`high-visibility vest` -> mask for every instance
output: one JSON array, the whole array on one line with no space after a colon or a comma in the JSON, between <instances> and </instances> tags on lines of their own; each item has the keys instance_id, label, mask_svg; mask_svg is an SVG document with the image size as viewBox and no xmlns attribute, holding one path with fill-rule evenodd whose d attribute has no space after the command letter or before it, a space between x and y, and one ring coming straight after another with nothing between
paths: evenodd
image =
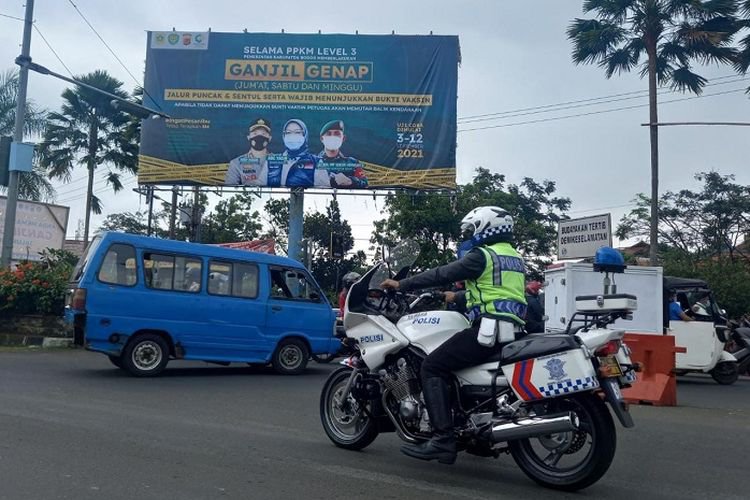
<instances>
[{"instance_id":1,"label":"high-visibility vest","mask_svg":"<svg viewBox=\"0 0 750 500\"><path fill-rule=\"evenodd\" d=\"M485 256L486 265L480 277L475 280L466 280L467 298L467 308L469 316L472 321L483 316L494 317L500 319L509 319L520 325L524 325L527 305L525 297L525 264L519 253L508 242L501 242L490 245L485 245L478 247Z\"/></svg>"}]
</instances>

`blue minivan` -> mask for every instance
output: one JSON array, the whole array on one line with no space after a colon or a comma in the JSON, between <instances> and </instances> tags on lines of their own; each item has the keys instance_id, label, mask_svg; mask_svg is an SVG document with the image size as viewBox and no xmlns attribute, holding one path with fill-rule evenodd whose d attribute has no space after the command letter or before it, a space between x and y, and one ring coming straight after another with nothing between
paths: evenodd
<instances>
[{"instance_id":1,"label":"blue minivan","mask_svg":"<svg viewBox=\"0 0 750 500\"><path fill-rule=\"evenodd\" d=\"M233 362L270 364L281 374L298 374L304 370L311 355L332 355L338 350L339 342L335 337L335 312L308 271L299 262L284 257L207 245L154 238L114 232L106 232L95 236L74 270L66 299L66 318L74 324L75 342L89 350L106 354L113 364L136 376L153 376L161 373L170 359L202 360L226 365Z\"/></svg>"}]
</instances>

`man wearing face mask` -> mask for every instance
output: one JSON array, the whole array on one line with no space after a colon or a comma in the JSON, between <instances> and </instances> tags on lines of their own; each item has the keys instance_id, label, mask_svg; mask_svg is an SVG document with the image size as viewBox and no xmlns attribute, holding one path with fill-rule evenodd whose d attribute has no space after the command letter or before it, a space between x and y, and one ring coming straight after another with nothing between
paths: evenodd
<instances>
[{"instance_id":1,"label":"man wearing face mask","mask_svg":"<svg viewBox=\"0 0 750 500\"><path fill-rule=\"evenodd\" d=\"M308 131L304 122L299 119L291 119L283 126L283 140L286 149L282 155L283 163L279 166L276 161L269 163L268 176L268 186L305 187L321 186L330 187L330 182L325 171L317 172L319 158L309 152L308 143Z\"/></svg>"},{"instance_id":2,"label":"man wearing face mask","mask_svg":"<svg viewBox=\"0 0 750 500\"><path fill-rule=\"evenodd\" d=\"M328 173L331 187L350 188L366 188L368 183L367 178L361 163L352 157L347 157L341 153L340 149L346 138L344 131L344 122L340 120L332 120L322 127L320 133L320 139L324 147L319 156L321 163L318 168L324 168Z\"/></svg>"},{"instance_id":3,"label":"man wearing face mask","mask_svg":"<svg viewBox=\"0 0 750 500\"><path fill-rule=\"evenodd\" d=\"M267 159L268 153L267 147L272 137L270 123L262 118L258 118L250 125L247 137L250 144L250 150L245 154L231 160L225 178L225 185L265 186L267 182L268 170L268 163Z\"/></svg>"}]
</instances>

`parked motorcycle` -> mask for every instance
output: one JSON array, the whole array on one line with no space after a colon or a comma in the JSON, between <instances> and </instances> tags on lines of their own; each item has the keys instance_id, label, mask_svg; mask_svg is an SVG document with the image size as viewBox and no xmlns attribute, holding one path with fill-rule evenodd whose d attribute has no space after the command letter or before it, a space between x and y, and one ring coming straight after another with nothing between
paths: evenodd
<instances>
[{"instance_id":1,"label":"parked motorcycle","mask_svg":"<svg viewBox=\"0 0 750 500\"><path fill-rule=\"evenodd\" d=\"M725 349L735 357L737 361L737 373L750 375L750 319L744 317L738 321L729 321L727 327L729 331L727 344Z\"/></svg>"},{"instance_id":2,"label":"parked motorcycle","mask_svg":"<svg viewBox=\"0 0 750 500\"><path fill-rule=\"evenodd\" d=\"M622 341L624 331L608 329L607 325L632 313L635 300L625 306L603 303L597 313L587 315L588 322L571 334L531 334L506 345L501 353L481 365L457 371L451 388L453 413L458 450L487 458L509 453L527 476L543 486L570 491L582 489L598 481L611 465L616 449L616 429L606 402L625 428L634 425L620 390L634 382L636 366L630 360L630 351ZM385 278L403 279L416 258L419 247L408 241L395 249L387 263L374 266L350 289L343 318L347 337L354 341L355 353L341 364L346 365L330 375L322 390L319 409L324 430L335 446L357 451L371 444L380 432L396 432L403 441L415 444L430 439L431 428L418 375L424 358L455 333L470 326L464 315L454 311L411 312L426 300L436 298L436 293L424 293L415 298L377 288Z\"/></svg>"}]
</instances>

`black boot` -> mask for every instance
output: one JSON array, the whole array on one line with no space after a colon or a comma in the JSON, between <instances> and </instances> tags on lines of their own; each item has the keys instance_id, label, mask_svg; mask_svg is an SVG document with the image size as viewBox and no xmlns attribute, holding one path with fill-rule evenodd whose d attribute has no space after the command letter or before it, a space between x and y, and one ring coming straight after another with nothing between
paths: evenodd
<instances>
[{"instance_id":1,"label":"black boot","mask_svg":"<svg viewBox=\"0 0 750 500\"><path fill-rule=\"evenodd\" d=\"M453 433L453 424L450 406L450 397L447 384L441 377L431 377L424 380L423 391L425 402L433 431L433 436L429 441L419 444L406 444L401 447L401 451L408 456L424 460L432 460L437 459L440 463L451 464L455 462L457 453L455 439Z\"/></svg>"}]
</instances>

